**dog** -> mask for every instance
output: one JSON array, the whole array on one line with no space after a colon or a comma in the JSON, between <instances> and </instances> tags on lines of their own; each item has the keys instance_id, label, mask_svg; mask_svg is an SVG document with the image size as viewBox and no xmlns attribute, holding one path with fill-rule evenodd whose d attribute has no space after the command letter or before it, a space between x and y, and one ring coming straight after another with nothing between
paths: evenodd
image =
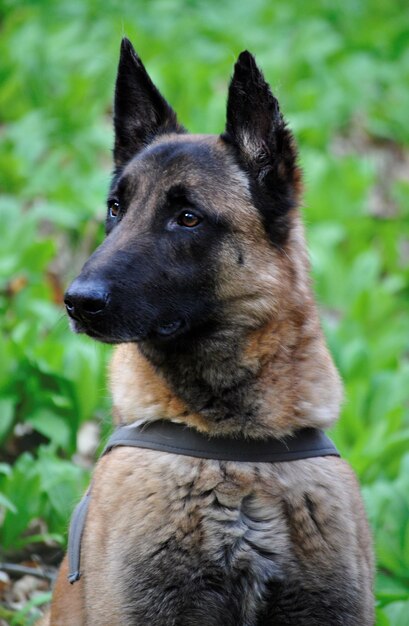
<instances>
[{"instance_id":1,"label":"dog","mask_svg":"<svg viewBox=\"0 0 409 626\"><path fill-rule=\"evenodd\" d=\"M183 425L208 437L257 442L294 436L301 428L326 429L337 420L343 388L324 341L309 278L309 266L299 209L302 185L295 141L253 56L247 50L239 55L229 87L226 128L222 136L189 135L154 84L129 40L123 39L116 83L114 114L114 173L107 204L106 237L66 292L65 303L73 330L116 346L110 369L115 425L148 424L159 419ZM374 622L372 543L357 481L347 462L332 455L277 463L237 462L198 458L149 449L122 446L101 457L94 471L90 503L81 543L82 578L73 586L67 581L68 561L64 559L56 582L49 621L52 626L371 626Z\"/></svg>"}]
</instances>

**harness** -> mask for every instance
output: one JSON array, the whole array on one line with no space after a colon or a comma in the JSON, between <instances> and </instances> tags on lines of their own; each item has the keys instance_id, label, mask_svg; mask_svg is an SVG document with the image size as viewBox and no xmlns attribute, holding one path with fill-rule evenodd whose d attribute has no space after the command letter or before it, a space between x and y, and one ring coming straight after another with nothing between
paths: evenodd
<instances>
[{"instance_id":1,"label":"harness","mask_svg":"<svg viewBox=\"0 0 409 626\"><path fill-rule=\"evenodd\" d=\"M322 430L311 428L304 428L297 431L292 435L280 439L272 438L265 440L248 439L243 437L210 437L183 424L162 420L140 425L128 425L117 428L108 441L101 455L107 454L114 448L120 446L146 448L179 455L224 461L276 463L325 456L340 456L335 446ZM73 583L79 580L81 576L80 566L81 544L86 518L91 496L92 483L87 492L77 506L72 516L68 540L69 582Z\"/></svg>"}]
</instances>

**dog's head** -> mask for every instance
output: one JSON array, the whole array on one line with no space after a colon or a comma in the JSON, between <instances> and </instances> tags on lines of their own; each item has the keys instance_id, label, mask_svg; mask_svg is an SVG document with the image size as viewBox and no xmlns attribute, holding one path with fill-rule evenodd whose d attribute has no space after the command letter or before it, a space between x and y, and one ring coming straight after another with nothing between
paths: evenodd
<instances>
[{"instance_id":1,"label":"dog's head","mask_svg":"<svg viewBox=\"0 0 409 626\"><path fill-rule=\"evenodd\" d=\"M115 95L115 170L108 198L105 240L89 259L66 293L65 302L74 330L108 343L147 341L170 342L216 332L221 324L257 327L279 311L291 290L292 265L287 246L297 222L295 216L300 184L294 141L284 122L277 102L250 53L244 52L239 56L229 88L226 130L221 136L189 135L178 122L175 113L153 84L130 42L123 39Z\"/></svg>"}]
</instances>

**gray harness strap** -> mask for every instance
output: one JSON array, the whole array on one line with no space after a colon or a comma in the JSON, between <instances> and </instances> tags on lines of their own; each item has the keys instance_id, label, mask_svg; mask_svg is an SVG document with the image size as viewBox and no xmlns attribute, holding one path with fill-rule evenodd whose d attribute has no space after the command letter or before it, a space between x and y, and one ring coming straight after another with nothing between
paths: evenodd
<instances>
[{"instance_id":1,"label":"gray harness strap","mask_svg":"<svg viewBox=\"0 0 409 626\"><path fill-rule=\"evenodd\" d=\"M124 446L146 448L169 453L214 460L242 462L259 462L276 463L323 456L340 456L332 441L320 429L306 428L297 431L294 435L279 439L257 440L240 437L236 438L224 437L210 437L182 424L166 421L156 421L139 426L123 426L118 428L110 438L101 456L108 453L115 447ZM76 582L81 577L80 566L81 542L91 495L92 483L85 495L77 506L72 516L69 533L68 547L69 573L68 579L70 583Z\"/></svg>"}]
</instances>

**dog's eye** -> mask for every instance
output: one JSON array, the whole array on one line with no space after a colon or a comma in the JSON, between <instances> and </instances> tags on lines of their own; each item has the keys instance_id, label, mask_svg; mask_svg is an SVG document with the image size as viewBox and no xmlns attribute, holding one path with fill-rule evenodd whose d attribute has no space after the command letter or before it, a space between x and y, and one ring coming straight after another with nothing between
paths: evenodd
<instances>
[{"instance_id":1,"label":"dog's eye","mask_svg":"<svg viewBox=\"0 0 409 626\"><path fill-rule=\"evenodd\" d=\"M113 201L109 201L108 205L108 209L109 217L114 218L118 216L120 210L120 206L118 202L114 200Z\"/></svg>"},{"instance_id":2,"label":"dog's eye","mask_svg":"<svg viewBox=\"0 0 409 626\"><path fill-rule=\"evenodd\" d=\"M177 221L178 225L183 226L189 228L193 228L199 224L202 220L202 218L195 214L189 211L184 211L178 216Z\"/></svg>"}]
</instances>

